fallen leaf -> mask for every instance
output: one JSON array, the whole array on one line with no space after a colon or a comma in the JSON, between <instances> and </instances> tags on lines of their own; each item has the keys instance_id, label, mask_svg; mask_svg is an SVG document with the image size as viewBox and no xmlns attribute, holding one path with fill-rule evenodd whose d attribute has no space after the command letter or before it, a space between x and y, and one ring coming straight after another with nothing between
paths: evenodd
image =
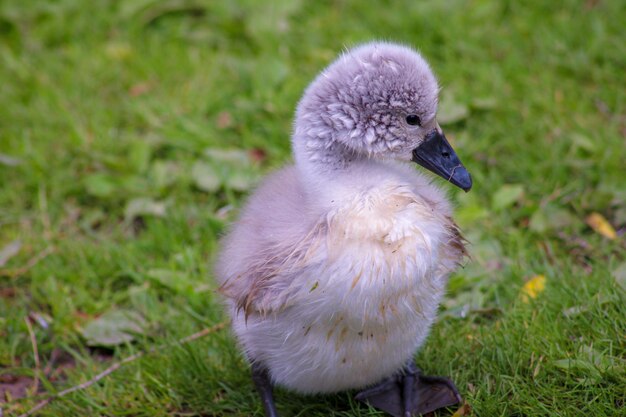
<instances>
[{"instance_id":1,"label":"fallen leaf","mask_svg":"<svg viewBox=\"0 0 626 417\"><path fill-rule=\"evenodd\" d=\"M11 287L3 288L0 287L0 298L14 298L17 293L17 292L15 287ZM0 321L0 325L5 323L3 323L1 319Z\"/></svg>"},{"instance_id":2,"label":"fallen leaf","mask_svg":"<svg viewBox=\"0 0 626 417\"><path fill-rule=\"evenodd\" d=\"M586 313L591 312L594 305L603 306L609 304L617 304L621 302L621 297L617 294L613 294L609 295L602 293L597 293L592 299L588 300L590 304L572 306L562 311L565 317L570 317Z\"/></svg>"},{"instance_id":3,"label":"fallen leaf","mask_svg":"<svg viewBox=\"0 0 626 417\"><path fill-rule=\"evenodd\" d=\"M0 376L0 406L5 400L10 401L17 399L27 397L29 387L33 386L34 378L21 375L4 374Z\"/></svg>"},{"instance_id":4,"label":"fallen leaf","mask_svg":"<svg viewBox=\"0 0 626 417\"><path fill-rule=\"evenodd\" d=\"M131 57L133 53L133 49L130 45L126 43L111 42L106 45L105 50L105 54L111 59L115 61L124 61Z\"/></svg>"},{"instance_id":5,"label":"fallen leaf","mask_svg":"<svg viewBox=\"0 0 626 417\"><path fill-rule=\"evenodd\" d=\"M137 194L141 195L145 190L150 189L150 184L147 179L144 175L134 175L124 175L119 177L117 184L119 184L120 196L137 195Z\"/></svg>"},{"instance_id":6,"label":"fallen leaf","mask_svg":"<svg viewBox=\"0 0 626 417\"><path fill-rule=\"evenodd\" d=\"M148 82L141 82L136 84L135 84L129 89L129 93L131 97L136 97L145 94L151 90L152 88L152 84Z\"/></svg>"},{"instance_id":7,"label":"fallen leaf","mask_svg":"<svg viewBox=\"0 0 626 417\"><path fill-rule=\"evenodd\" d=\"M579 133L575 133L570 136L570 141L574 148L578 148L588 152L593 152L596 148L594 141L589 137Z\"/></svg>"},{"instance_id":8,"label":"fallen leaf","mask_svg":"<svg viewBox=\"0 0 626 417\"><path fill-rule=\"evenodd\" d=\"M582 355L586 356L586 359L591 363L599 370L604 372L619 368L619 366L623 361L617 358L615 358L607 354L596 349L593 346L583 345L580 350Z\"/></svg>"},{"instance_id":9,"label":"fallen leaf","mask_svg":"<svg viewBox=\"0 0 626 417\"><path fill-rule=\"evenodd\" d=\"M95 173L85 176L83 179L83 183L88 194L96 197L105 198L111 196L115 192L118 187L118 185L113 177L107 174L101 173Z\"/></svg>"},{"instance_id":10,"label":"fallen leaf","mask_svg":"<svg viewBox=\"0 0 626 417\"><path fill-rule=\"evenodd\" d=\"M614 219L617 225L626 225L626 207L622 207L617 209L614 214Z\"/></svg>"},{"instance_id":11,"label":"fallen leaf","mask_svg":"<svg viewBox=\"0 0 626 417\"><path fill-rule=\"evenodd\" d=\"M276 58L275 56L266 56L266 58L259 58L261 61L266 63L266 65L258 65L254 67L253 76L254 81L258 88L263 90L272 89L278 86L286 79L289 74L289 67L286 62ZM269 112L273 111L273 103L266 103L264 109Z\"/></svg>"},{"instance_id":12,"label":"fallen leaf","mask_svg":"<svg viewBox=\"0 0 626 417\"><path fill-rule=\"evenodd\" d=\"M538 208L533 214L530 219L529 228L534 231L539 233L543 233L550 230L562 230L562 229L574 226L582 225L582 222L567 210L562 208L558 208L548 204L547 206Z\"/></svg>"},{"instance_id":13,"label":"fallen leaf","mask_svg":"<svg viewBox=\"0 0 626 417\"><path fill-rule=\"evenodd\" d=\"M586 219L586 223L596 232L611 240L616 240L617 236L615 229L611 225L600 213L592 212Z\"/></svg>"},{"instance_id":14,"label":"fallen leaf","mask_svg":"<svg viewBox=\"0 0 626 417\"><path fill-rule=\"evenodd\" d=\"M226 186L236 191L245 191L251 188L255 184L255 180L250 173L241 171L236 171L230 175L225 178L225 182Z\"/></svg>"},{"instance_id":15,"label":"fallen leaf","mask_svg":"<svg viewBox=\"0 0 626 417\"><path fill-rule=\"evenodd\" d=\"M217 210L215 214L216 218L220 219L221 220L226 220L233 211L234 207L229 204L224 206Z\"/></svg>"},{"instance_id":16,"label":"fallen leaf","mask_svg":"<svg viewBox=\"0 0 626 417\"><path fill-rule=\"evenodd\" d=\"M220 129L226 129L233 126L233 120L232 116L229 112L225 111L221 111L217 116L216 124L219 130Z\"/></svg>"},{"instance_id":17,"label":"fallen leaf","mask_svg":"<svg viewBox=\"0 0 626 417\"><path fill-rule=\"evenodd\" d=\"M508 207L512 205L516 202L522 197L524 193L524 189L523 185L519 184L506 184L501 187L493 194L492 201L492 207L496 210L500 210Z\"/></svg>"},{"instance_id":18,"label":"fallen leaf","mask_svg":"<svg viewBox=\"0 0 626 417\"><path fill-rule=\"evenodd\" d=\"M612 271L612 275L616 282L622 289L626 291L626 262L623 263L616 267L616 269Z\"/></svg>"},{"instance_id":19,"label":"fallen leaf","mask_svg":"<svg viewBox=\"0 0 626 417\"><path fill-rule=\"evenodd\" d=\"M598 382L602 377L600 372L593 363L584 360L578 359L561 359L553 362L554 365L558 368L572 372L579 373L583 373L594 382Z\"/></svg>"},{"instance_id":20,"label":"fallen leaf","mask_svg":"<svg viewBox=\"0 0 626 417\"><path fill-rule=\"evenodd\" d=\"M539 233L543 233L550 229L551 224L549 219L545 212L545 210L539 207L533 214L530 219L529 224L529 229Z\"/></svg>"},{"instance_id":21,"label":"fallen leaf","mask_svg":"<svg viewBox=\"0 0 626 417\"><path fill-rule=\"evenodd\" d=\"M535 298L544 291L545 287L546 280L545 276L540 274L535 276L525 283L521 291L521 297L523 302L528 303L530 299L534 299Z\"/></svg>"},{"instance_id":22,"label":"fallen leaf","mask_svg":"<svg viewBox=\"0 0 626 417\"><path fill-rule=\"evenodd\" d=\"M570 141L574 147L582 149L588 152L593 152L596 148L595 142L588 137L582 134L578 133L571 134Z\"/></svg>"},{"instance_id":23,"label":"fallen leaf","mask_svg":"<svg viewBox=\"0 0 626 417\"><path fill-rule=\"evenodd\" d=\"M14 240L14 241L4 246L0 251L0 267L2 267L13 257L18 254L22 246L22 242L19 240Z\"/></svg>"},{"instance_id":24,"label":"fallen leaf","mask_svg":"<svg viewBox=\"0 0 626 417\"><path fill-rule=\"evenodd\" d=\"M562 314L566 317L574 317L583 313L585 313L589 311L589 306L579 305L578 306L574 306L563 310Z\"/></svg>"},{"instance_id":25,"label":"fallen leaf","mask_svg":"<svg viewBox=\"0 0 626 417\"><path fill-rule=\"evenodd\" d=\"M207 192L216 192L220 187L221 182L217 172L210 164L200 161L198 161L193 165L191 175L193 180L196 187L201 190Z\"/></svg>"},{"instance_id":26,"label":"fallen leaf","mask_svg":"<svg viewBox=\"0 0 626 417\"><path fill-rule=\"evenodd\" d=\"M437 117L438 122L443 125L452 124L461 121L468 117L469 113L469 108L464 104L456 101L452 95L448 93L443 93L439 106Z\"/></svg>"},{"instance_id":27,"label":"fallen leaf","mask_svg":"<svg viewBox=\"0 0 626 417\"><path fill-rule=\"evenodd\" d=\"M247 151L239 149L206 148L204 153L210 160L218 162L224 162L237 165L241 168L241 165L248 165L251 163L251 159Z\"/></svg>"},{"instance_id":28,"label":"fallen leaf","mask_svg":"<svg viewBox=\"0 0 626 417\"><path fill-rule=\"evenodd\" d=\"M158 160L153 162L149 174L151 181L157 189L165 188L174 184L181 179L181 167L175 162L164 160Z\"/></svg>"},{"instance_id":29,"label":"fallen leaf","mask_svg":"<svg viewBox=\"0 0 626 417\"><path fill-rule=\"evenodd\" d=\"M470 104L472 108L479 110L488 110L492 109L496 107L498 103L496 98L494 97L486 97L482 98L476 98L472 100Z\"/></svg>"},{"instance_id":30,"label":"fallen leaf","mask_svg":"<svg viewBox=\"0 0 626 417\"><path fill-rule=\"evenodd\" d=\"M441 319L448 317L464 319L468 317L472 312L485 308L486 298L483 292L478 287L469 291L461 292L454 297L450 297L444 302L444 306L446 309L440 316Z\"/></svg>"},{"instance_id":31,"label":"fallen leaf","mask_svg":"<svg viewBox=\"0 0 626 417\"><path fill-rule=\"evenodd\" d=\"M89 346L99 346L110 347L126 343L134 340L136 334L143 334L147 323L138 313L127 310L113 310L105 313L101 316L87 324L82 330L81 333L86 340Z\"/></svg>"},{"instance_id":32,"label":"fallen leaf","mask_svg":"<svg viewBox=\"0 0 626 417\"><path fill-rule=\"evenodd\" d=\"M472 409L470 405L466 402L464 402L464 403L460 408L455 411L451 417L459 417L470 416L472 411Z\"/></svg>"},{"instance_id":33,"label":"fallen leaf","mask_svg":"<svg viewBox=\"0 0 626 417\"><path fill-rule=\"evenodd\" d=\"M303 0L288 1L261 2L251 2L249 7L251 11L247 19L247 26L254 39L261 39L273 36L279 36L288 30L291 15L299 11L302 8Z\"/></svg>"},{"instance_id":34,"label":"fallen leaf","mask_svg":"<svg viewBox=\"0 0 626 417\"><path fill-rule=\"evenodd\" d=\"M136 217L150 215L160 217L164 216L166 212L166 206L164 202L159 202L149 198L145 198L141 197L130 200L127 204L125 210L125 218L128 222Z\"/></svg>"},{"instance_id":35,"label":"fallen leaf","mask_svg":"<svg viewBox=\"0 0 626 417\"><path fill-rule=\"evenodd\" d=\"M260 148L254 148L249 151L249 155L251 159L255 162L260 163L264 162L267 158L267 153L264 149Z\"/></svg>"},{"instance_id":36,"label":"fallen leaf","mask_svg":"<svg viewBox=\"0 0 626 417\"><path fill-rule=\"evenodd\" d=\"M21 164L21 159L17 158L4 154L0 154L0 164L13 167Z\"/></svg>"},{"instance_id":37,"label":"fallen leaf","mask_svg":"<svg viewBox=\"0 0 626 417\"><path fill-rule=\"evenodd\" d=\"M163 269L152 269L146 272L146 276L150 279L177 293L184 294L192 294L194 290L193 286L189 279L188 275L183 272L179 271Z\"/></svg>"},{"instance_id":38,"label":"fallen leaf","mask_svg":"<svg viewBox=\"0 0 626 417\"><path fill-rule=\"evenodd\" d=\"M68 372L76 366L76 360L71 354L59 348L54 348L51 353L49 362L46 365L43 371L46 376L52 381L58 381L65 378Z\"/></svg>"},{"instance_id":39,"label":"fallen leaf","mask_svg":"<svg viewBox=\"0 0 626 417\"><path fill-rule=\"evenodd\" d=\"M48 315L44 313L39 313L34 311L29 313L29 318L39 325L39 326L45 330L49 329L50 325L51 322L52 324L53 318Z\"/></svg>"},{"instance_id":40,"label":"fallen leaf","mask_svg":"<svg viewBox=\"0 0 626 417\"><path fill-rule=\"evenodd\" d=\"M98 209L92 209L84 212L79 222L80 227L84 230L88 231L92 231L97 228L105 221L107 216L102 210Z\"/></svg>"},{"instance_id":41,"label":"fallen leaf","mask_svg":"<svg viewBox=\"0 0 626 417\"><path fill-rule=\"evenodd\" d=\"M128 151L128 162L133 171L138 173L142 173L146 171L149 165L150 160L152 151L150 144L148 142L139 140L132 141L132 143Z\"/></svg>"}]
</instances>

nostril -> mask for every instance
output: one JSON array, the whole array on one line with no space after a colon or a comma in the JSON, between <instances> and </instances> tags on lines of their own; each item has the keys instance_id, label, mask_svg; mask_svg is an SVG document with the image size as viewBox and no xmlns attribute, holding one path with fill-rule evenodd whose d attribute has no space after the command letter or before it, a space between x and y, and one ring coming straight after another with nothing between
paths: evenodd
<instances>
[{"instance_id":1,"label":"nostril","mask_svg":"<svg viewBox=\"0 0 626 417\"><path fill-rule=\"evenodd\" d=\"M444 151L443 153L442 151L442 156L446 158L449 158L450 157L450 153L446 151Z\"/></svg>"}]
</instances>

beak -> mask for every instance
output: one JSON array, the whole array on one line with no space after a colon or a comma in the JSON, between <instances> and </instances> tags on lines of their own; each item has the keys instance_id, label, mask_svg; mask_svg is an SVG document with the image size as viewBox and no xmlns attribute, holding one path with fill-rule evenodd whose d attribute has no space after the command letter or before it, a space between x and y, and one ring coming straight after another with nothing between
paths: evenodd
<instances>
[{"instance_id":1,"label":"beak","mask_svg":"<svg viewBox=\"0 0 626 417\"><path fill-rule=\"evenodd\" d=\"M467 192L472 188L472 180L470 175L459 159L443 133L439 129L435 129L428 134L423 142L416 148L412 152L412 161L431 171Z\"/></svg>"}]
</instances>

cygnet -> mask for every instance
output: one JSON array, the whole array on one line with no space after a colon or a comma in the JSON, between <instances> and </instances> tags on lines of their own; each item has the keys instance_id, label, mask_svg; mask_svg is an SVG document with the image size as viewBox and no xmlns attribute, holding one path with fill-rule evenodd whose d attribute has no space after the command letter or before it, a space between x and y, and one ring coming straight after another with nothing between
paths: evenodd
<instances>
[{"instance_id":1,"label":"cygnet","mask_svg":"<svg viewBox=\"0 0 626 417\"><path fill-rule=\"evenodd\" d=\"M426 339L445 290L447 279L466 255L464 240L452 217L451 204L430 176L411 166L413 161L466 191L472 187L471 177L446 139L436 119L439 87L431 68L420 54L407 46L375 41L344 52L309 85L298 105L291 139L295 163L269 176L252 195L226 237L215 269L222 293L227 299L234 332L252 368L253 377L268 417L278 416L272 395L274 384L302 394L331 393L360 388L356 398L395 416L409 417L459 402L461 396L449 378L423 376L413 362L414 355Z\"/></svg>"}]
</instances>

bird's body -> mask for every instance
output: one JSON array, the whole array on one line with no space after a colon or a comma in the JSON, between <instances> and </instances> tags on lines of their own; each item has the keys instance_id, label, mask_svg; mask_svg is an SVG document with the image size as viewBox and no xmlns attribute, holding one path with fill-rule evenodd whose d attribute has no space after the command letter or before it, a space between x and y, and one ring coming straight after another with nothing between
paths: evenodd
<instances>
[{"instance_id":1,"label":"bird's body","mask_svg":"<svg viewBox=\"0 0 626 417\"><path fill-rule=\"evenodd\" d=\"M339 58L312 83L298 106L293 141L295 164L270 176L251 197L225 241L216 269L222 292L229 301L234 331L249 360L263 370L272 382L301 393L325 393L369 386L400 372L423 343L434 320L449 275L465 254L462 238L451 216L451 208L444 194L429 179L408 165L412 159L468 190L472 182L435 122L438 86L427 64L417 53L405 47L377 42L356 49ZM412 413L407 402L402 413Z\"/></svg>"},{"instance_id":2,"label":"bird's body","mask_svg":"<svg viewBox=\"0 0 626 417\"><path fill-rule=\"evenodd\" d=\"M271 176L253 197L226 243L221 266L222 276L244 276L258 269L275 276L256 304L261 313L237 312L242 305L234 301L231 306L235 332L250 359L262 361L270 370L272 378L276 383L303 393L333 392L362 387L377 382L401 368L423 342L433 321L449 273L461 257L459 235L450 218L449 206L441 192L425 178L404 163L368 161L354 167L330 183L324 193L311 196L307 193L295 168L289 167ZM234 293L238 288L235 280L226 293Z\"/></svg>"}]
</instances>

